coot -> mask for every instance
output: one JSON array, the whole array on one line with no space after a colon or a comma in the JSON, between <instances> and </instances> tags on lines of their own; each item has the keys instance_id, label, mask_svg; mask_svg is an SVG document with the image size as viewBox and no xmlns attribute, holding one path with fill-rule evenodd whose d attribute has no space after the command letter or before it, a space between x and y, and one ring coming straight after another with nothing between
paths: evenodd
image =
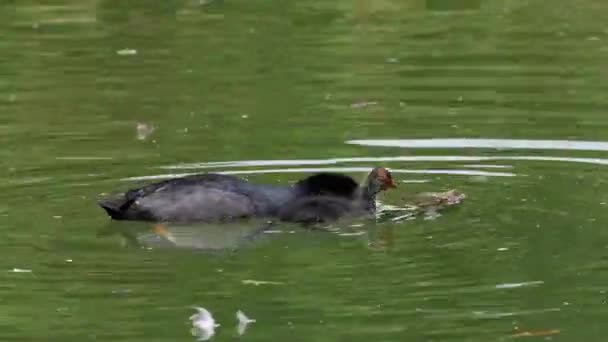
<instances>
[{"instance_id":1,"label":"coot","mask_svg":"<svg viewBox=\"0 0 608 342\"><path fill-rule=\"evenodd\" d=\"M137 220L161 222L192 222L201 221L205 222L218 221L249 217L275 217L281 214L287 221L296 206L303 206L296 200L301 199L309 200L328 197L333 200L342 199L349 204L360 199L369 197L367 187L362 191L351 177L335 173L319 173L301 180L291 186L279 186L250 183L240 178L228 175L207 173L171 179L155 183L127 191L124 195L100 201L99 205L115 220ZM375 168L367 179L376 178L376 174L387 175L393 187L388 170L381 168ZM287 209L283 209L287 203L291 203ZM374 180L374 184L378 182L388 180Z\"/></svg>"}]
</instances>

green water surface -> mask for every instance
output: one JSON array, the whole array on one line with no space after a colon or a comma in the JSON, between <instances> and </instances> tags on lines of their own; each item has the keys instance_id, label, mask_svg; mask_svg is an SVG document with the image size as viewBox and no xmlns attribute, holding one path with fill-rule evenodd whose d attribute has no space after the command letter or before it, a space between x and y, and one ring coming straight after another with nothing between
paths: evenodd
<instances>
[{"instance_id":1,"label":"green water surface","mask_svg":"<svg viewBox=\"0 0 608 342\"><path fill-rule=\"evenodd\" d=\"M208 308L220 324L212 340L287 341L493 341L512 340L604 341L608 330L608 257L607 151L533 148L406 148L345 143L355 139L485 138L608 141L608 23L608 2L595 0L462 0L355 0L351 1L199 0L58 0L52 1L2 0L0 8L0 341L193 341L189 319L194 305ZM384 205L402 206L412 193L457 188L467 194L466 202L434 219L362 221L336 224L339 231L359 234L316 232L288 226L273 234L256 234L259 222L203 227L170 227L175 235L173 242L153 233L148 224L111 222L94 203L103 194L123 190L149 176L208 171L265 171L245 175L251 181L286 185L320 168L340 168L360 180L366 173L360 170L378 165L392 167L399 188L380 196ZM240 337L235 329L237 309L256 319ZM441 159L447 156L498 158L489 160ZM257 159L251 163L182 165Z\"/></svg>"}]
</instances>

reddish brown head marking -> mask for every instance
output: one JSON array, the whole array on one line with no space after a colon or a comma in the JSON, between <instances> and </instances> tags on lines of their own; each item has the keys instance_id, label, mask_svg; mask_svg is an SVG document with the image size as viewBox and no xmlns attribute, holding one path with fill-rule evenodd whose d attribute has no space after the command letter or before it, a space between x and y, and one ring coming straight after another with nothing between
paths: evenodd
<instances>
[{"instance_id":1,"label":"reddish brown head marking","mask_svg":"<svg viewBox=\"0 0 608 342\"><path fill-rule=\"evenodd\" d=\"M375 177L381 185L381 190L386 190L390 188L396 188L396 186L393 181L391 173L387 169L382 167L378 167L373 170L374 174L375 172Z\"/></svg>"}]
</instances>

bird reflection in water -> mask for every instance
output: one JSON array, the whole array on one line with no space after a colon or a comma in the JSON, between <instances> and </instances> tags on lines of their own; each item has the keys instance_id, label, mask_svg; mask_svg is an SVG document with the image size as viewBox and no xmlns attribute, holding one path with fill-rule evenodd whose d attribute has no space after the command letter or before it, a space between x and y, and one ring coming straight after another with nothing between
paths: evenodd
<instances>
[{"instance_id":1,"label":"bird reflection in water","mask_svg":"<svg viewBox=\"0 0 608 342\"><path fill-rule=\"evenodd\" d=\"M176 224L158 223L151 225L147 223L120 223L112 222L97 233L99 237L114 235L120 236L125 246L159 249L182 249L205 250L221 250L242 248L264 238L264 232L271 226L269 222L257 220L247 220L238 222L211 224Z\"/></svg>"}]
</instances>

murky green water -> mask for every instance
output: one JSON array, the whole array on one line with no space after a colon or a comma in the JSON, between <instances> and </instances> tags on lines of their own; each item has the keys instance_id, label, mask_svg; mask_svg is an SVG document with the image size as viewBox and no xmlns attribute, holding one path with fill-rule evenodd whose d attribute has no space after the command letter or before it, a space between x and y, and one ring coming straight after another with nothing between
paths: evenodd
<instances>
[{"instance_id":1,"label":"murky green water","mask_svg":"<svg viewBox=\"0 0 608 342\"><path fill-rule=\"evenodd\" d=\"M608 140L608 97L604 82L608 68L608 27L602 17L608 7L603 1L458 1L436 0L299 2L293 1L63 1L0 1L0 180L0 307L0 341L191 341L189 317L195 304L209 309L220 324L212 340L237 339L235 312L240 309L256 320L240 338L261 341L496 341L513 339L580 341L604 341L608 308L607 210ZM460 189L469 196L464 204L434 219L341 223L339 233L313 232L287 226L272 234L258 234L259 221L228 226L170 227L170 240L154 234L147 224L110 222L94 203L101 194L121 190L150 177L207 170L241 173L252 181L287 183L319 169L334 168L360 178L375 164L393 168L400 188L381 197L385 205L402 206L414 192ZM557 142L452 140L439 144L430 138L541 139ZM565 141L596 141L577 148Z\"/></svg>"}]
</instances>

